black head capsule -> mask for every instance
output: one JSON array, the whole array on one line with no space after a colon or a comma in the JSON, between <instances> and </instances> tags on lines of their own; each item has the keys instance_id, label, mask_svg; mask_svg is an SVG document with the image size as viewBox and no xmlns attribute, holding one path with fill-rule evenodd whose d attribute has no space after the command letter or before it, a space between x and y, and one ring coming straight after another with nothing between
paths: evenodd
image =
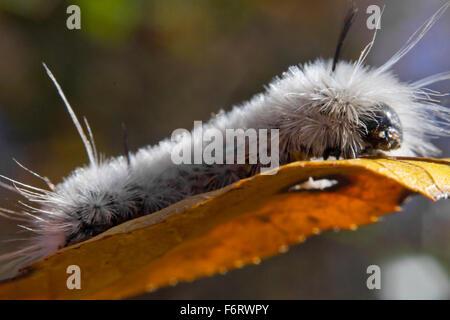
<instances>
[{"instance_id":1,"label":"black head capsule","mask_svg":"<svg viewBox=\"0 0 450 320\"><path fill-rule=\"evenodd\" d=\"M366 126L366 133L364 139L369 149L382 150L387 151L400 148L403 140L403 131L399 116L397 114L394 110L385 104L381 104L377 110L373 114L371 118L363 121Z\"/></svg>"}]
</instances>

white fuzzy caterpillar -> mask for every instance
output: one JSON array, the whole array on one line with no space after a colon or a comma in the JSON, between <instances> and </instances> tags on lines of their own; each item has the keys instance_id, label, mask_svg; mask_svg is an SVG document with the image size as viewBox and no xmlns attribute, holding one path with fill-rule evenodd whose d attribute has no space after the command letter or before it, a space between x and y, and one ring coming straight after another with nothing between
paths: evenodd
<instances>
[{"instance_id":1,"label":"white fuzzy caterpillar","mask_svg":"<svg viewBox=\"0 0 450 320\"><path fill-rule=\"evenodd\" d=\"M363 64L373 45L374 40L364 49L356 62L330 61L319 60L299 66L294 66L270 83L265 91L227 113L222 112L206 124L206 129L215 128L223 132L227 129L280 129L280 164L299 159L307 159L331 155L353 158L365 155L426 156L438 153L438 149L429 142L430 137L448 135L449 111L436 100L441 94L425 88L435 82L450 79L450 72L445 72L411 83L400 82L391 70L392 66L411 50L445 11L450 6L450 2L439 9L407 42L396 54L380 67L372 68ZM90 128L85 120L88 134L86 134L50 71L45 67L63 99L87 150L90 164L77 169L60 183L54 186L45 178L50 190L33 187L7 178L14 186L13 190L26 198L23 212L1 210L0 214L19 220L26 220L27 225L21 226L35 233L24 248L0 257L2 268L18 268L44 257L65 246L85 240L127 220L162 209L188 196L216 189L256 173L259 165L176 165L171 160L171 151L183 144L204 144L198 131L192 131L192 138L182 137L176 141L164 140L157 145L145 147L132 154L103 161L99 160ZM353 17L349 15L346 25L347 29ZM226 149L223 154L235 151ZM344 30L341 42L346 35Z\"/></svg>"}]
</instances>

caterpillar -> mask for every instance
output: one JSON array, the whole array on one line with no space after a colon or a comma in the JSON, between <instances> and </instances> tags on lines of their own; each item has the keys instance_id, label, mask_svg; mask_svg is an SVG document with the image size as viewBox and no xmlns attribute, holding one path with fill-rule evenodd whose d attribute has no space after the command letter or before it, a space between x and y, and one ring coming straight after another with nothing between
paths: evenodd
<instances>
[{"instance_id":1,"label":"caterpillar","mask_svg":"<svg viewBox=\"0 0 450 320\"><path fill-rule=\"evenodd\" d=\"M357 60L348 62L340 59L341 48L357 11L352 8L345 18L334 57L328 60L320 59L290 68L270 83L263 92L227 112L221 111L204 125L204 129L214 129L224 133L228 129L275 129L279 149L265 146L283 164L296 160L327 159L331 156L344 159L368 156L429 156L438 154L439 150L429 141L433 138L448 135L449 111L437 100L443 94L426 88L429 84L450 79L450 71L439 73L411 83L401 82L391 68L413 48L450 6L448 1L421 26L397 52L380 67L366 66L365 61L375 42L376 30L370 43L365 46ZM44 63L45 69L61 97L84 144L90 163L75 170L55 186L46 178L20 165L25 169L47 183L48 189L39 188L2 176L10 184L2 183L4 187L23 196L22 211L0 209L0 215L20 221L20 226L34 234L21 249L0 256L1 268L17 270L62 248L88 239L122 222L157 211L189 196L217 189L257 173L262 163L227 164L219 163L176 164L172 159L173 151L205 144L200 130L194 129L190 135L179 135L173 139L166 139L154 146L143 147L136 152L104 160L98 156L91 128L85 118L83 127L66 98L60 86L51 72ZM223 158L243 145L226 146L222 152ZM251 158L249 146L244 148L246 161ZM265 144L258 140L257 144Z\"/></svg>"}]
</instances>

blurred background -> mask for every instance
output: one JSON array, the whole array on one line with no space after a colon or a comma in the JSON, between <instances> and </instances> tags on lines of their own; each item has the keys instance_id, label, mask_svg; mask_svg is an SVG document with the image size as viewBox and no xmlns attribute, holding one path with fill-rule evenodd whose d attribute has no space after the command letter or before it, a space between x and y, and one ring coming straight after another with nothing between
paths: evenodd
<instances>
[{"instance_id":1,"label":"blurred background","mask_svg":"<svg viewBox=\"0 0 450 320\"><path fill-rule=\"evenodd\" d=\"M177 128L191 128L194 120L206 120L221 108L227 110L262 90L264 85L291 65L333 55L339 33L349 2L344 0L286 1L252 0L72 0L0 0L0 174L35 185L40 182L14 164L12 157L56 183L87 160L83 146L55 89L43 70L41 62L45 61L57 78L78 115L88 117L100 151L108 157L123 154L121 122L127 124L131 150L156 143ZM415 195L404 206L403 212L386 217L381 223L360 228L355 232L330 232L308 239L304 244L293 247L286 253L264 261L260 264L189 283L183 283L137 298L156 299L322 299L450 298L449 274L450 270L450 201L433 202ZM375 66L380 65L396 52L415 30L446 1L441 0L357 1L359 13L344 48L344 59L356 59L373 35L366 27L366 7L371 4L386 5L376 42L367 62ZM395 71L402 81L413 81L435 73L450 70L450 11L448 11L417 46L395 66ZM382 274L382 290L368 290L366 269L371 264L380 265ZM76 3L81 9L81 30L70 30L66 27L67 7ZM17 236L15 224L0 217L0 241ZM15 195L2 189L0 193L0 207L15 208ZM446 157L450 157L449 138L436 141ZM435 90L449 93L449 81L429 86ZM0 254L12 249L14 244L7 242L0 245ZM449 107L449 98L443 97L443 103Z\"/></svg>"}]
</instances>

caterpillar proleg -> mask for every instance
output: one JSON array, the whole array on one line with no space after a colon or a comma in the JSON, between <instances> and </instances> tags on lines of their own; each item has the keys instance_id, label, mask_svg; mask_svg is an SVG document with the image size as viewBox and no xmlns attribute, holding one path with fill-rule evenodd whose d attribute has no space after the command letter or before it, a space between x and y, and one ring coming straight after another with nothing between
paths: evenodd
<instances>
[{"instance_id":1,"label":"caterpillar proleg","mask_svg":"<svg viewBox=\"0 0 450 320\"><path fill-rule=\"evenodd\" d=\"M10 184L1 183L4 187L23 196L22 211L0 210L0 215L20 221L20 226L34 234L20 250L0 256L0 268L16 270L48 255L63 247L86 240L122 222L157 211L189 196L217 189L257 173L268 163L257 162L263 157L261 149L277 159L276 164L285 164L295 160L327 159L331 156L345 159L366 156L429 156L438 154L439 150L430 142L431 138L448 135L450 111L437 100L443 94L427 89L429 84L450 79L450 71L439 73L411 83L401 82L392 70L393 66L413 48L450 6L450 1L429 18L392 57L379 67L372 67L364 64L375 42L375 35L356 60L348 62L340 60L340 49L353 21L355 11L351 9L345 20L334 57L329 60L320 59L290 68L270 83L263 92L236 106L229 112L220 112L202 126L203 132L212 129L226 136L226 130L262 130L269 133L265 142L258 135L255 148L238 139L238 145L224 143L218 159L223 159L244 145L246 163L174 163L173 154L179 150L205 146L204 134L196 128L188 134L162 140L158 145L143 147L134 153L103 160L97 152L92 131L86 119L80 122L51 71L44 65L45 70L56 87L83 142L89 161L87 165L77 168L58 184L53 184L46 178L18 164L46 183L47 189L24 184L11 178L1 177ZM250 150L257 150L255 156Z\"/></svg>"}]
</instances>

